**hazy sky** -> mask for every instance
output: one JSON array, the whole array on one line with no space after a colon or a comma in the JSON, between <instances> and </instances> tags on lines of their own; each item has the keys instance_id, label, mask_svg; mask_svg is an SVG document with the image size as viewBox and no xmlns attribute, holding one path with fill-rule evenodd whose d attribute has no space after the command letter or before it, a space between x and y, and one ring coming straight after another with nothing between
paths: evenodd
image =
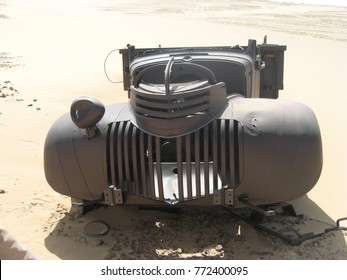
<instances>
[{"instance_id":1,"label":"hazy sky","mask_svg":"<svg viewBox=\"0 0 347 280\"><path fill-rule=\"evenodd\" d=\"M272 1L285 2L303 3L314 4L330 5L347 6L347 0L274 0Z\"/></svg>"}]
</instances>

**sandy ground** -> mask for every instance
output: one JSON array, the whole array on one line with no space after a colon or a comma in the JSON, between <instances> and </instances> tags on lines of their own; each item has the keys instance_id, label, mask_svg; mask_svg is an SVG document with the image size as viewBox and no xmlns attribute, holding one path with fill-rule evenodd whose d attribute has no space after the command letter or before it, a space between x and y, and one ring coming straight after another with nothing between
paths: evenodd
<instances>
[{"instance_id":1,"label":"sandy ground","mask_svg":"<svg viewBox=\"0 0 347 280\"><path fill-rule=\"evenodd\" d=\"M103 66L105 57L111 50L124 47L128 42L140 47L164 46L234 45L245 44L250 37L259 41L267 34L269 42L288 45L285 57L285 88L279 97L305 103L315 111L320 123L324 149L324 166L320 180L308 195L293 202L297 209L316 221L323 221L327 227L333 226L336 219L347 216L347 152L346 148L347 132L344 125L347 119L346 108L347 99L345 83L347 71L347 8L322 6L283 4L261 0L245 1L172 1L168 4L158 0L145 1L85 1L1 0L0 5L0 183L0 222L39 259L179 259L183 258L224 259L347 259L346 232L340 231L331 232L297 246L292 246L232 216L224 209L188 209L177 212L146 211L135 208L99 208L81 216L71 211L70 199L54 192L45 181L43 170L43 146L47 132L54 120L67 111L73 99L81 95L92 95L107 104L125 101L127 97L120 84L112 84L105 77ZM103 220L112 227L106 236L96 238L83 236L83 229L90 221ZM121 58L112 54L106 67L113 80L121 80Z\"/></svg>"}]
</instances>

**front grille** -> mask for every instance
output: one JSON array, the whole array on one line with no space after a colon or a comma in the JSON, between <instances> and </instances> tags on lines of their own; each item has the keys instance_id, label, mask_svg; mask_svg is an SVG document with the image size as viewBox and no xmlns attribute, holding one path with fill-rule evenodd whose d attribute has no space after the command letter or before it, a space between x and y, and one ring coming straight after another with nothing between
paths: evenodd
<instances>
[{"instance_id":1,"label":"front grille","mask_svg":"<svg viewBox=\"0 0 347 280\"><path fill-rule=\"evenodd\" d=\"M190 134L172 138L164 138L150 135L140 130L129 121L113 123L108 126L107 147L107 168L109 184L121 188L124 192L146 198L173 203L197 199L213 195L214 190L225 187L234 188L239 185L242 175L242 127L237 121L221 119L213 121L204 127Z\"/></svg>"}]
</instances>

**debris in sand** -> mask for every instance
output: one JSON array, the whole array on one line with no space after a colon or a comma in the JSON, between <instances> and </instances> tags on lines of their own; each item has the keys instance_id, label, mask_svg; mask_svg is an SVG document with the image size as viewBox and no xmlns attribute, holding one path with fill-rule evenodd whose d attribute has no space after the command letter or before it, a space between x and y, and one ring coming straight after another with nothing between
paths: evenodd
<instances>
[{"instance_id":1,"label":"debris in sand","mask_svg":"<svg viewBox=\"0 0 347 280\"><path fill-rule=\"evenodd\" d=\"M21 97L18 90L15 88L11 81L7 80L1 83L0 84L0 98L14 100L17 102L21 102L25 101L25 99ZM42 110L42 108L38 106L35 106L35 109L38 111ZM39 99L36 98L32 99L32 102L38 102L38 100ZM35 105L32 103L27 104L28 107L32 107Z\"/></svg>"},{"instance_id":2,"label":"debris in sand","mask_svg":"<svg viewBox=\"0 0 347 280\"><path fill-rule=\"evenodd\" d=\"M0 83L0 97L3 98L12 97L16 94L17 96L18 92L18 91L10 81L5 81L2 83Z\"/></svg>"},{"instance_id":3,"label":"debris in sand","mask_svg":"<svg viewBox=\"0 0 347 280\"><path fill-rule=\"evenodd\" d=\"M8 53L4 52L1 52L0 55L0 68L6 70L10 69L14 67L23 66L23 64L19 63L22 58L21 56L13 56ZM0 16L1 18L1 14Z\"/></svg>"},{"instance_id":4,"label":"debris in sand","mask_svg":"<svg viewBox=\"0 0 347 280\"><path fill-rule=\"evenodd\" d=\"M221 252L223 250L223 246L219 244L219 245L216 246L215 249L217 252Z\"/></svg>"},{"instance_id":5,"label":"debris in sand","mask_svg":"<svg viewBox=\"0 0 347 280\"><path fill-rule=\"evenodd\" d=\"M109 226L106 222L102 221L94 221L89 223L84 227L83 234L88 237L99 237L105 235L109 232Z\"/></svg>"}]
</instances>

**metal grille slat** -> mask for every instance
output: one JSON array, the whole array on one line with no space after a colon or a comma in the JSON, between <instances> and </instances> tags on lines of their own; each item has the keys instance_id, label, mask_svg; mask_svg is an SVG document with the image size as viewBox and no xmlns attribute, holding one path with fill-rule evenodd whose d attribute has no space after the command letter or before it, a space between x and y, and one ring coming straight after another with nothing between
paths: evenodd
<instances>
[{"instance_id":1,"label":"metal grille slat","mask_svg":"<svg viewBox=\"0 0 347 280\"><path fill-rule=\"evenodd\" d=\"M165 112L161 110L154 110L148 109L144 107L137 107L137 114L144 115L147 117L149 116L153 118L168 119L168 120L172 119L183 118L182 122L188 116L195 116L193 115L199 116L204 113L208 113L209 105L207 104L204 104L191 108L176 109L176 111L172 110L171 114L169 109Z\"/></svg>"},{"instance_id":2,"label":"metal grille slat","mask_svg":"<svg viewBox=\"0 0 347 280\"><path fill-rule=\"evenodd\" d=\"M196 188L196 197L197 199L201 197L201 189L200 170L200 130L199 130L194 133L195 146L195 155L194 153L195 159L195 170Z\"/></svg>"},{"instance_id":3,"label":"metal grille slat","mask_svg":"<svg viewBox=\"0 0 347 280\"><path fill-rule=\"evenodd\" d=\"M242 138L243 134L242 131L242 127L239 123L235 121L236 125L236 129L237 133L235 133L235 141L234 143L236 148L235 155L235 159L234 157L236 169L235 170L236 186L238 186L240 184L242 176L243 176L243 166L244 164L243 159L240 155L243 148L242 144L243 142Z\"/></svg>"},{"instance_id":4,"label":"metal grille slat","mask_svg":"<svg viewBox=\"0 0 347 280\"><path fill-rule=\"evenodd\" d=\"M126 183L127 191L131 192L131 183L132 179L130 175L130 165L129 156L130 158L129 151L129 142L131 138L130 139L131 123L129 122L127 122L125 126L124 135L124 147L123 152L124 162Z\"/></svg>"},{"instance_id":5,"label":"metal grille slat","mask_svg":"<svg viewBox=\"0 0 347 280\"><path fill-rule=\"evenodd\" d=\"M145 157L146 153L145 148L145 135L143 131L140 131L139 141L140 151L140 163L141 175L141 179L143 194L144 197L148 197L150 192L149 193L146 177L147 173L146 170Z\"/></svg>"},{"instance_id":6,"label":"metal grille slat","mask_svg":"<svg viewBox=\"0 0 347 280\"><path fill-rule=\"evenodd\" d=\"M221 148L220 153L221 159L220 164L221 174L221 178L223 186L227 185L228 183L226 169L226 163L227 165L226 158L227 157L226 150L227 141L226 136L226 130L228 129L228 125L226 125L227 120L221 120L220 123L220 131L221 141L220 146Z\"/></svg>"},{"instance_id":7,"label":"metal grille slat","mask_svg":"<svg viewBox=\"0 0 347 280\"><path fill-rule=\"evenodd\" d=\"M116 152L115 147L116 147L115 142L115 138L116 124L111 124L110 131L110 135L109 153L109 158L110 156L109 163L110 168L111 185L116 185L116 168L115 164L116 160L115 161L116 156Z\"/></svg>"},{"instance_id":8,"label":"metal grille slat","mask_svg":"<svg viewBox=\"0 0 347 280\"><path fill-rule=\"evenodd\" d=\"M136 105L140 107L140 106L155 110L158 108L166 110L172 110L181 108L185 108L190 106L194 106L195 107L200 104L207 104L210 98L208 94L204 94L193 99L185 99L184 102L180 102L181 98L168 101L166 99L162 102L158 102L158 100L156 99L151 99L147 98L145 99L137 98L136 103Z\"/></svg>"},{"instance_id":9,"label":"metal grille slat","mask_svg":"<svg viewBox=\"0 0 347 280\"><path fill-rule=\"evenodd\" d=\"M209 192L209 125L208 125L204 127L204 136L203 134L204 140L204 144L203 142L204 148L204 180L205 190L204 195L205 197L208 196Z\"/></svg>"},{"instance_id":10,"label":"metal grille slat","mask_svg":"<svg viewBox=\"0 0 347 280\"><path fill-rule=\"evenodd\" d=\"M156 155L156 159L157 177L158 186L159 196L159 200L163 201L164 200L163 187L162 170L161 166L160 147L160 139L161 138L157 137L155 139L156 145L155 143Z\"/></svg>"},{"instance_id":11,"label":"metal grille slat","mask_svg":"<svg viewBox=\"0 0 347 280\"><path fill-rule=\"evenodd\" d=\"M153 149L153 141L152 143L153 136L149 135L147 136L148 142L148 163L149 179L150 191L149 196L153 199L155 199L155 191L154 172L154 168Z\"/></svg>"},{"instance_id":12,"label":"metal grille slat","mask_svg":"<svg viewBox=\"0 0 347 280\"><path fill-rule=\"evenodd\" d=\"M234 141L234 122L230 122L228 134L229 135L228 139L229 145L229 165L230 179L230 183L229 183L232 188L235 186L235 171L234 156L235 158L234 149L235 144Z\"/></svg>"},{"instance_id":13,"label":"metal grille slat","mask_svg":"<svg viewBox=\"0 0 347 280\"><path fill-rule=\"evenodd\" d=\"M122 122L120 122L118 127L117 136L117 155L118 177L119 181L118 181L121 186L124 181L123 172L123 162L122 153L124 144L123 143L123 133L124 123Z\"/></svg>"},{"instance_id":14,"label":"metal grille slat","mask_svg":"<svg viewBox=\"0 0 347 280\"><path fill-rule=\"evenodd\" d=\"M132 158L133 166L134 184L135 194L138 195L140 195L140 180L139 163L138 158L139 160L137 137L138 135L136 127L133 127L132 134Z\"/></svg>"},{"instance_id":15,"label":"metal grille slat","mask_svg":"<svg viewBox=\"0 0 347 280\"><path fill-rule=\"evenodd\" d=\"M186 154L186 169L187 187L187 196L188 200L191 200L192 198L192 178L191 159L191 137L190 135L186 135L185 137L186 141L185 140Z\"/></svg>"},{"instance_id":16,"label":"metal grille slat","mask_svg":"<svg viewBox=\"0 0 347 280\"><path fill-rule=\"evenodd\" d=\"M183 193L183 180L182 155L182 139L183 138L179 137L175 140L177 141L176 146L177 144L177 168L178 186L178 190L179 192L178 197L179 201L183 201L184 196Z\"/></svg>"},{"instance_id":17,"label":"metal grille slat","mask_svg":"<svg viewBox=\"0 0 347 280\"><path fill-rule=\"evenodd\" d=\"M218 157L218 151L219 141L218 128L218 124L216 120L212 125L212 138L213 136L212 142L213 148L212 146L212 151L213 167L213 185L214 189L218 189L218 162L219 164Z\"/></svg>"}]
</instances>

